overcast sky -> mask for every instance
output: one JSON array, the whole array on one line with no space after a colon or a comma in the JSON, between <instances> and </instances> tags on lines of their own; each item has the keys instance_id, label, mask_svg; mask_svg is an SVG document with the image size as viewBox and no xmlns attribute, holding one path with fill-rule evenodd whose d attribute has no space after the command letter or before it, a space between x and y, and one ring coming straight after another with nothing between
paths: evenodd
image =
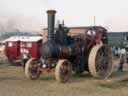
<instances>
[{"instance_id":1,"label":"overcast sky","mask_svg":"<svg viewBox=\"0 0 128 96\"><path fill-rule=\"evenodd\" d=\"M4 25L8 25L10 28L11 26L9 25L13 25L9 30L17 29L22 30L30 30L34 31L37 30L41 30L42 28L47 26L47 16L45 12L48 9L53 9L57 10L56 18L61 20L64 19L67 26L89 26L94 24L93 19L94 15L96 18L96 25L100 25L104 26L110 30L108 31L128 31L128 8L127 4L128 4L127 0L0 0L0 25L3 27L0 27L1 29L5 30L8 28Z\"/></svg>"}]
</instances>

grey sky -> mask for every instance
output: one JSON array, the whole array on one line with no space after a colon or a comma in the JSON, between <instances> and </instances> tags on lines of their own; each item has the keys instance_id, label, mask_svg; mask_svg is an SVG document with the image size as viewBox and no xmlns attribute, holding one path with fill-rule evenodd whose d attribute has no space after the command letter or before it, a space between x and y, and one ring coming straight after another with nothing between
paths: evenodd
<instances>
[{"instance_id":1,"label":"grey sky","mask_svg":"<svg viewBox=\"0 0 128 96\"><path fill-rule=\"evenodd\" d=\"M45 11L43 10L46 10L47 2L44 0L0 0L0 25L3 25L2 29L3 28L6 32L6 30L9 31L13 31L14 29L18 29L22 31L40 31L43 27L43 14L45 14ZM13 25L12 27L11 27L12 26L7 23L9 22L14 24ZM9 26L7 25L11 26L9 27L11 28L6 28Z\"/></svg>"},{"instance_id":2,"label":"grey sky","mask_svg":"<svg viewBox=\"0 0 128 96\"><path fill-rule=\"evenodd\" d=\"M47 16L45 12L48 9L56 9L57 11L57 19L64 19L67 26L88 26L93 25L93 17L96 16L96 25L102 25L106 27L111 31L128 31L128 14L127 12L128 8L127 3L128 5L127 0L0 0L0 17L1 25L5 25L9 23L7 22L11 19L16 27L17 28L21 30L41 30L42 28L47 26ZM11 30L15 29L16 28L12 28ZM6 29L6 26L5 28L2 29Z\"/></svg>"}]
</instances>

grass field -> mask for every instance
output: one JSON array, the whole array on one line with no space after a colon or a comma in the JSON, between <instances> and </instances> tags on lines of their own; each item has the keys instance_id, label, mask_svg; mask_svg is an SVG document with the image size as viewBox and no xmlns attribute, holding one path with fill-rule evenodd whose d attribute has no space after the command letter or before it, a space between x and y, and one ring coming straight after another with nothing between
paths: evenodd
<instances>
[{"instance_id":1,"label":"grass field","mask_svg":"<svg viewBox=\"0 0 128 96\"><path fill-rule=\"evenodd\" d=\"M81 76L73 76L72 81L73 82L63 84L56 82L53 73L46 74L42 74L40 78L39 79L34 81L30 80L27 80L24 75L24 70L20 67L10 66L5 64L1 64L3 65L0 65L0 96L128 96L128 75L127 68L124 70L126 71L122 73L120 72L114 72L112 76L109 80L105 81L106 80L97 80L93 78L88 74L85 74ZM128 67L127 65L125 66Z\"/></svg>"}]
</instances>

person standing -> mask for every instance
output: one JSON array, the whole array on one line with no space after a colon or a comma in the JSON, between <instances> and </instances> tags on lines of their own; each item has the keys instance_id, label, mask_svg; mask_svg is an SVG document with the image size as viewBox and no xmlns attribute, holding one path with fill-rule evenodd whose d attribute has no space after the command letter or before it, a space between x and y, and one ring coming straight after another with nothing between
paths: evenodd
<instances>
[{"instance_id":1,"label":"person standing","mask_svg":"<svg viewBox=\"0 0 128 96\"><path fill-rule=\"evenodd\" d=\"M120 50L120 54L119 65L118 71L123 72L123 66L126 62L126 50L127 49L123 48Z\"/></svg>"},{"instance_id":2,"label":"person standing","mask_svg":"<svg viewBox=\"0 0 128 96\"><path fill-rule=\"evenodd\" d=\"M112 53L114 57L116 54L116 50L114 45L112 48Z\"/></svg>"},{"instance_id":3,"label":"person standing","mask_svg":"<svg viewBox=\"0 0 128 96\"><path fill-rule=\"evenodd\" d=\"M121 50L119 46L118 51L118 57L119 59L120 55Z\"/></svg>"},{"instance_id":4,"label":"person standing","mask_svg":"<svg viewBox=\"0 0 128 96\"><path fill-rule=\"evenodd\" d=\"M27 48L23 48L21 49L21 53L22 63L23 67L25 67L25 63L28 61L29 57L29 50L28 52Z\"/></svg>"},{"instance_id":5,"label":"person standing","mask_svg":"<svg viewBox=\"0 0 128 96\"><path fill-rule=\"evenodd\" d=\"M128 50L126 50L126 61L128 65Z\"/></svg>"}]
</instances>

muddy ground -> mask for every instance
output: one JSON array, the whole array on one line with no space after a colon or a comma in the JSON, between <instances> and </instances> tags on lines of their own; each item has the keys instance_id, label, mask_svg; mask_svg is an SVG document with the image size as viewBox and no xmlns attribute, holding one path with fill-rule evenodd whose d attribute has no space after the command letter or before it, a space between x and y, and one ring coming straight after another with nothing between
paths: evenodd
<instances>
[{"instance_id":1,"label":"muddy ground","mask_svg":"<svg viewBox=\"0 0 128 96\"><path fill-rule=\"evenodd\" d=\"M116 72L116 68L115 66L115 71L109 80L105 81L106 80L97 80L93 78L88 74L86 73L80 76L73 76L71 83L61 84L55 81L54 74L52 73L46 74L42 74L40 78L39 79L34 81L32 80L27 80L24 75L24 71L22 67L12 66L11 66L7 64L0 64L0 96L128 96L128 69L128 65L125 65L125 70L123 73L119 72ZM114 61L114 63L117 63L119 61Z\"/></svg>"}]
</instances>

